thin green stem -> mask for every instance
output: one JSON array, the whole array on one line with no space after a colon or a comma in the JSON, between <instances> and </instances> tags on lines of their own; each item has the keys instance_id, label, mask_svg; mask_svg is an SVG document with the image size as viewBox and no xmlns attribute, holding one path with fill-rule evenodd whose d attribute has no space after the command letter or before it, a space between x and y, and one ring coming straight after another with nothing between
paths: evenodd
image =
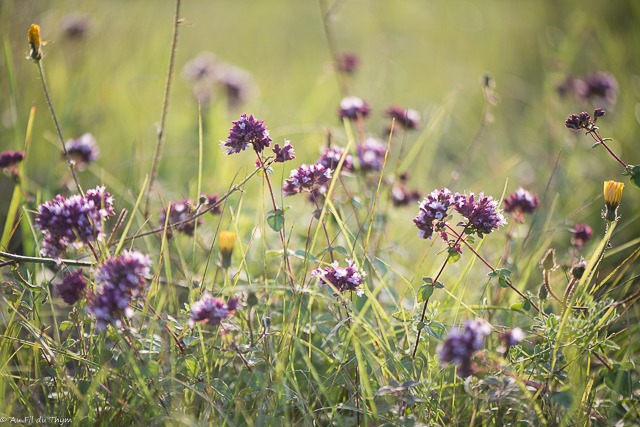
<instances>
[{"instance_id":1,"label":"thin green stem","mask_svg":"<svg viewBox=\"0 0 640 427\"><path fill-rule=\"evenodd\" d=\"M147 190L144 213L144 217L148 219L150 198L153 185L157 177L160 161L162 154L165 138L165 127L168 114L171 88L174 74L175 64L175 58L177 50L178 37L179 33L180 15L181 0L176 0L172 41L170 53L169 64L164 96L160 123L157 131L158 137L156 143L154 156L151 171L150 181Z\"/></svg>"},{"instance_id":2,"label":"thin green stem","mask_svg":"<svg viewBox=\"0 0 640 427\"><path fill-rule=\"evenodd\" d=\"M35 61L37 66L43 89L49 110L52 116L65 158L67 162L74 181L79 193L84 197L84 194L79 182L74 165L74 163L71 159L67 151L64 138L62 132L50 95L46 81L42 59Z\"/></svg>"}]
</instances>

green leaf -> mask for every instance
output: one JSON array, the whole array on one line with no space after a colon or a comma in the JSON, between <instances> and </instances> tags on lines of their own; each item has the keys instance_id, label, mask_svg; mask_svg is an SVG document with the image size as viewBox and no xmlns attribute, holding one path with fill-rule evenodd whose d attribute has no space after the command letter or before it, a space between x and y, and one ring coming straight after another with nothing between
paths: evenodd
<instances>
[{"instance_id":1,"label":"green leaf","mask_svg":"<svg viewBox=\"0 0 640 427\"><path fill-rule=\"evenodd\" d=\"M441 341L443 340L446 333L446 329L444 325L439 322L433 321L424 327L428 334L437 339Z\"/></svg>"},{"instance_id":2,"label":"green leaf","mask_svg":"<svg viewBox=\"0 0 640 427\"><path fill-rule=\"evenodd\" d=\"M457 251L454 249L448 250L447 263L452 264L456 262L461 258L461 254Z\"/></svg>"},{"instance_id":3,"label":"green leaf","mask_svg":"<svg viewBox=\"0 0 640 427\"><path fill-rule=\"evenodd\" d=\"M431 284L433 283L433 279L430 277L423 277L423 282L426 284Z\"/></svg>"},{"instance_id":4,"label":"green leaf","mask_svg":"<svg viewBox=\"0 0 640 427\"><path fill-rule=\"evenodd\" d=\"M420 287L420 288L417 295L418 301L419 302L427 301L432 295L435 289L433 285L429 284L425 284Z\"/></svg>"},{"instance_id":5,"label":"green leaf","mask_svg":"<svg viewBox=\"0 0 640 427\"><path fill-rule=\"evenodd\" d=\"M299 249L293 252L293 256L294 256L300 259L305 260L307 259L312 262L317 262L318 260L314 255L304 250Z\"/></svg>"},{"instance_id":6,"label":"green leaf","mask_svg":"<svg viewBox=\"0 0 640 427\"><path fill-rule=\"evenodd\" d=\"M65 321L61 322L59 327L60 331L65 331L73 327L73 323L69 321Z\"/></svg>"},{"instance_id":7,"label":"green leaf","mask_svg":"<svg viewBox=\"0 0 640 427\"><path fill-rule=\"evenodd\" d=\"M271 229L277 232L281 231L284 225L284 211L281 209L276 209L274 213L274 211L269 212L267 218L267 222Z\"/></svg>"},{"instance_id":8,"label":"green leaf","mask_svg":"<svg viewBox=\"0 0 640 427\"><path fill-rule=\"evenodd\" d=\"M523 309L524 305L524 301L520 301L515 303L510 306L510 310L519 310Z\"/></svg>"},{"instance_id":9,"label":"green leaf","mask_svg":"<svg viewBox=\"0 0 640 427\"><path fill-rule=\"evenodd\" d=\"M552 394L552 401L566 409L570 408L573 402L573 395L570 389L565 389L565 390Z\"/></svg>"},{"instance_id":10,"label":"green leaf","mask_svg":"<svg viewBox=\"0 0 640 427\"><path fill-rule=\"evenodd\" d=\"M607 372L604 378L605 383L611 390L615 391L621 395L627 397L631 397L633 392L633 382L630 371L622 369L616 367L611 371L607 371Z\"/></svg>"},{"instance_id":11,"label":"green leaf","mask_svg":"<svg viewBox=\"0 0 640 427\"><path fill-rule=\"evenodd\" d=\"M508 286L506 279L502 276L500 276L498 280L498 283L500 287L507 288Z\"/></svg>"}]
</instances>

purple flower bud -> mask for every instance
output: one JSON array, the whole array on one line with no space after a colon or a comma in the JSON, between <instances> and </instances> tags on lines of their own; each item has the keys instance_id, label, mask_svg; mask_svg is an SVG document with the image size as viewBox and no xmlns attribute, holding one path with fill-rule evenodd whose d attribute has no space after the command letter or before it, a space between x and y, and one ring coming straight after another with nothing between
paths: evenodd
<instances>
[{"instance_id":1,"label":"purple flower bud","mask_svg":"<svg viewBox=\"0 0 640 427\"><path fill-rule=\"evenodd\" d=\"M283 163L287 161L295 159L294 148L291 144L289 140L285 140L284 144L281 148L277 142L272 149L275 155L275 162L279 162Z\"/></svg>"},{"instance_id":2,"label":"purple flower bud","mask_svg":"<svg viewBox=\"0 0 640 427\"><path fill-rule=\"evenodd\" d=\"M457 374L464 378L470 376L473 372L473 367L471 361L473 354L484 347L484 340L491 332L491 325L482 320L466 321L463 329L452 329L448 334L444 342L439 345L437 350L441 363L445 364L450 363L457 365Z\"/></svg>"},{"instance_id":3,"label":"purple flower bud","mask_svg":"<svg viewBox=\"0 0 640 427\"><path fill-rule=\"evenodd\" d=\"M23 151L4 151L0 153L0 170L11 175L17 176L18 172L17 165L24 160L25 154Z\"/></svg>"},{"instance_id":4,"label":"purple flower bud","mask_svg":"<svg viewBox=\"0 0 640 427\"><path fill-rule=\"evenodd\" d=\"M434 231L439 231L445 227L449 207L453 204L454 200L453 196L449 189L443 188L444 189L432 191L419 205L419 214L412 220L419 230L418 234L420 238L429 239L432 237Z\"/></svg>"},{"instance_id":5,"label":"purple flower bud","mask_svg":"<svg viewBox=\"0 0 640 427\"><path fill-rule=\"evenodd\" d=\"M581 121L579 116L575 114L571 114L565 121L565 125L566 127L571 129L578 130L582 128L581 125Z\"/></svg>"},{"instance_id":6,"label":"purple flower bud","mask_svg":"<svg viewBox=\"0 0 640 427\"><path fill-rule=\"evenodd\" d=\"M356 147L361 171L381 171L383 166L387 146L377 139L369 137L361 144Z\"/></svg>"},{"instance_id":7,"label":"purple flower bud","mask_svg":"<svg viewBox=\"0 0 640 427\"><path fill-rule=\"evenodd\" d=\"M593 230L589 225L585 224L576 224L572 231L573 235L571 241L571 243L579 249L581 249L585 244L587 242L592 238L593 234Z\"/></svg>"},{"instance_id":8,"label":"purple flower bud","mask_svg":"<svg viewBox=\"0 0 640 427\"><path fill-rule=\"evenodd\" d=\"M292 170L289 178L285 180L285 183L282 189L284 195L287 196L299 193L304 191L309 192L317 190L330 181L332 171L320 164L315 164L309 165L303 164L297 169Z\"/></svg>"},{"instance_id":9,"label":"purple flower bud","mask_svg":"<svg viewBox=\"0 0 640 427\"><path fill-rule=\"evenodd\" d=\"M330 285L343 295L346 291L355 291L358 296L362 296L364 292L363 278L367 276L364 271L358 269L353 260L347 259L347 267L339 267L338 261L334 261L330 267L318 268L312 271L312 275L319 279L320 284Z\"/></svg>"},{"instance_id":10,"label":"purple flower bud","mask_svg":"<svg viewBox=\"0 0 640 427\"><path fill-rule=\"evenodd\" d=\"M200 199L202 204L203 197L207 206L207 207L216 206L211 210L209 212L214 215L222 214L222 206L219 202L219 198L218 194L214 194L210 195L203 195Z\"/></svg>"},{"instance_id":11,"label":"purple flower bud","mask_svg":"<svg viewBox=\"0 0 640 427\"><path fill-rule=\"evenodd\" d=\"M234 314L238 306L238 302L237 298L230 298L226 304L220 299L215 298L207 294L205 294L201 299L193 304L191 308L191 318L189 323L192 327L197 322L206 323L215 326L220 325L222 321Z\"/></svg>"},{"instance_id":12,"label":"purple flower bud","mask_svg":"<svg viewBox=\"0 0 640 427\"><path fill-rule=\"evenodd\" d=\"M347 118L351 120L357 120L359 116L362 118L366 118L370 112L370 108L368 104L360 98L356 97L346 97L341 101L339 110L338 111L338 116L342 119Z\"/></svg>"},{"instance_id":13,"label":"purple flower bud","mask_svg":"<svg viewBox=\"0 0 640 427\"><path fill-rule=\"evenodd\" d=\"M405 108L396 105L392 105L387 108L386 113L387 116L395 120L397 124L404 128L404 129L411 130L417 129L420 123L420 114L416 110Z\"/></svg>"},{"instance_id":14,"label":"purple flower bud","mask_svg":"<svg viewBox=\"0 0 640 427\"><path fill-rule=\"evenodd\" d=\"M519 188L512 194L503 201L503 208L506 213L511 213L516 222L520 223L524 222L524 214L532 213L540 206L540 202L537 196L522 188Z\"/></svg>"},{"instance_id":15,"label":"purple flower bud","mask_svg":"<svg viewBox=\"0 0 640 427\"><path fill-rule=\"evenodd\" d=\"M93 162L99 157L100 151L95 139L91 133L86 133L78 138L67 141L65 147L68 155L72 159L81 167L88 165Z\"/></svg>"},{"instance_id":16,"label":"purple flower bud","mask_svg":"<svg viewBox=\"0 0 640 427\"><path fill-rule=\"evenodd\" d=\"M345 52L338 57L337 66L338 71L343 72L347 74L352 74L356 72L360 64L360 60L356 53L349 52Z\"/></svg>"},{"instance_id":17,"label":"purple flower bud","mask_svg":"<svg viewBox=\"0 0 640 427\"><path fill-rule=\"evenodd\" d=\"M320 158L316 162L316 164L319 164L332 171L335 171L345 150L344 148L337 146L326 147ZM353 163L351 154L346 154L341 170L348 172L353 170Z\"/></svg>"},{"instance_id":18,"label":"purple flower bud","mask_svg":"<svg viewBox=\"0 0 640 427\"><path fill-rule=\"evenodd\" d=\"M77 270L64 276L61 283L57 284L55 288L55 294L62 298L64 302L70 305L74 304L76 302L84 295L87 284L87 282L83 275L82 269Z\"/></svg>"},{"instance_id":19,"label":"purple flower bud","mask_svg":"<svg viewBox=\"0 0 640 427\"><path fill-rule=\"evenodd\" d=\"M221 144L225 148L228 155L242 151L249 145L253 145L254 150L261 153L265 148L269 146L272 140L269 136L269 132L264 124L264 120L256 120L253 115L248 116L242 113L239 120L232 122L233 124L230 130L229 136L226 141Z\"/></svg>"},{"instance_id":20,"label":"purple flower bud","mask_svg":"<svg viewBox=\"0 0 640 427\"><path fill-rule=\"evenodd\" d=\"M172 237L172 228L189 236L193 236L196 224L196 221L199 225L201 222L200 218L172 226L171 224L183 222L188 220L195 214L195 210L190 199L179 202L171 202L168 209L169 211L169 218L167 226L167 237ZM165 210L160 216L160 220L159 222L161 227L165 226L167 219L167 211Z\"/></svg>"}]
</instances>

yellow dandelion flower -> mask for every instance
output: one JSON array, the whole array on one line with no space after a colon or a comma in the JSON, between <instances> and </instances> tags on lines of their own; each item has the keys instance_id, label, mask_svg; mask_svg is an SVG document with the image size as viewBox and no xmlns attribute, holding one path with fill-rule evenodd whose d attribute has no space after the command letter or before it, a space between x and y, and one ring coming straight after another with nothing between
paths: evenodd
<instances>
[{"instance_id":1,"label":"yellow dandelion flower","mask_svg":"<svg viewBox=\"0 0 640 427\"><path fill-rule=\"evenodd\" d=\"M605 220L614 221L618 221L617 210L621 202L622 192L624 187L624 183L619 182L611 180L604 182L604 196L606 209L604 213Z\"/></svg>"},{"instance_id":2,"label":"yellow dandelion flower","mask_svg":"<svg viewBox=\"0 0 640 427\"><path fill-rule=\"evenodd\" d=\"M227 269L231 264L231 258L235 245L236 237L236 233L229 231L222 231L219 236L218 241L218 247L221 255L222 261L222 266Z\"/></svg>"},{"instance_id":3,"label":"yellow dandelion flower","mask_svg":"<svg viewBox=\"0 0 640 427\"><path fill-rule=\"evenodd\" d=\"M28 31L28 40L30 49L28 59L35 61L39 61L42 57L42 53L41 49L42 43L40 32L40 27L36 24L31 24L31 25Z\"/></svg>"}]
</instances>

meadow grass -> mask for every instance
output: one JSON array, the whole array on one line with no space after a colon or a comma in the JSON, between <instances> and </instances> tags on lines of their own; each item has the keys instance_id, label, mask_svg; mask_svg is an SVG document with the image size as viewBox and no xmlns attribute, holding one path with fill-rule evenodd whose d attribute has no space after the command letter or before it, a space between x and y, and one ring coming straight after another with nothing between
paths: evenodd
<instances>
[{"instance_id":1,"label":"meadow grass","mask_svg":"<svg viewBox=\"0 0 640 427\"><path fill-rule=\"evenodd\" d=\"M638 70L639 8L635 3L585 5L579 1L498 3L456 1L434 4L351 1L171 2L134 1L40 2L7 0L0 3L1 76L0 278L0 424L153 425L634 425L640 423L636 300L640 235L637 206L638 163ZM353 72L338 69L344 52L354 52L359 63ZM295 159L286 156L286 140L295 147ZM408 109L415 109L420 120L412 124Z\"/></svg>"}]
</instances>

